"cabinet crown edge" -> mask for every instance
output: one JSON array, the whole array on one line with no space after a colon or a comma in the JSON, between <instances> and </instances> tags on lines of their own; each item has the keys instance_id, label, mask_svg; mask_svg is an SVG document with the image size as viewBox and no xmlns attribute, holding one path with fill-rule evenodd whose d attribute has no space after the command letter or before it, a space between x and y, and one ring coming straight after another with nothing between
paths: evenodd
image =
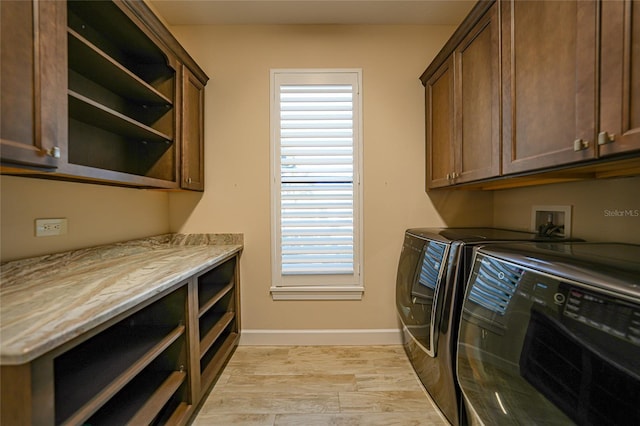
<instances>
[{"instance_id":1,"label":"cabinet crown edge","mask_svg":"<svg viewBox=\"0 0 640 426\"><path fill-rule=\"evenodd\" d=\"M479 0L475 6L471 10L439 52L434 58L420 77L422 83L425 87L428 80L440 67L449 57L475 25L497 0Z\"/></svg>"}]
</instances>

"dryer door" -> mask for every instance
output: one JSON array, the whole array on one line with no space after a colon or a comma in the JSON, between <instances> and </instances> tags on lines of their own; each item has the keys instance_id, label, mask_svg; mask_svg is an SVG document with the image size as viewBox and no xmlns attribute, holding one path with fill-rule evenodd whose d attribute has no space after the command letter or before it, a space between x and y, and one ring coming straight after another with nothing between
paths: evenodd
<instances>
[{"instance_id":1,"label":"dryer door","mask_svg":"<svg viewBox=\"0 0 640 426\"><path fill-rule=\"evenodd\" d=\"M467 408L472 417L487 425L526 424L560 425L577 423L583 425L640 424L640 303L601 294L581 284L555 278L477 252L464 303L458 343L457 372Z\"/></svg>"},{"instance_id":2,"label":"dryer door","mask_svg":"<svg viewBox=\"0 0 640 426\"><path fill-rule=\"evenodd\" d=\"M399 263L396 287L396 297L397 309L405 329L427 354L433 357L436 353L436 305L438 292L444 271L449 246L445 243L428 239L419 239L411 235L406 235Z\"/></svg>"}]
</instances>

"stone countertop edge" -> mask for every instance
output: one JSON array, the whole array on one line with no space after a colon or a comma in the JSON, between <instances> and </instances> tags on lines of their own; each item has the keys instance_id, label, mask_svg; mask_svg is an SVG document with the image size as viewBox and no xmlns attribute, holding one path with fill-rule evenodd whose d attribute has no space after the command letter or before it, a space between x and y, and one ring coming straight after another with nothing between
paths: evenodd
<instances>
[{"instance_id":1,"label":"stone countertop edge","mask_svg":"<svg viewBox=\"0 0 640 426\"><path fill-rule=\"evenodd\" d=\"M166 234L163 235L8 262L1 265L0 282L0 365L18 365L27 363L63 345L181 283L188 278L226 259L243 250L243 234Z\"/></svg>"}]
</instances>

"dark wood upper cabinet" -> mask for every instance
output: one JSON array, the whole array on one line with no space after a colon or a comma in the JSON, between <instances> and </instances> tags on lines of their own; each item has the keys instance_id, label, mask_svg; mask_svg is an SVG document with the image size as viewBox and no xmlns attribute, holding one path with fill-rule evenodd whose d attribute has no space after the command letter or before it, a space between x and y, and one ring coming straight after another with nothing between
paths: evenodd
<instances>
[{"instance_id":1,"label":"dark wood upper cabinet","mask_svg":"<svg viewBox=\"0 0 640 426\"><path fill-rule=\"evenodd\" d=\"M204 85L188 68L183 66L182 70L182 121L181 125L182 155L182 169L181 187L185 189L204 191Z\"/></svg>"},{"instance_id":2,"label":"dark wood upper cabinet","mask_svg":"<svg viewBox=\"0 0 640 426\"><path fill-rule=\"evenodd\" d=\"M500 172L500 66L499 23L496 3L484 15L454 52L455 78L455 134L454 143L455 160L454 183L461 183L499 176Z\"/></svg>"},{"instance_id":3,"label":"dark wood upper cabinet","mask_svg":"<svg viewBox=\"0 0 640 426\"><path fill-rule=\"evenodd\" d=\"M66 53L66 9L64 3L58 2L18 1L9 0L0 2L0 144L2 152L3 170L24 167L33 167L37 169L52 170L58 166L60 157L66 153Z\"/></svg>"},{"instance_id":4,"label":"dark wood upper cabinet","mask_svg":"<svg viewBox=\"0 0 640 426\"><path fill-rule=\"evenodd\" d=\"M482 16L460 42L451 54L425 82L426 94L426 136L427 188L429 189L498 176L500 172L500 100L499 25L497 7L494 3Z\"/></svg>"},{"instance_id":5,"label":"dark wood upper cabinet","mask_svg":"<svg viewBox=\"0 0 640 426\"><path fill-rule=\"evenodd\" d=\"M426 89L427 189L456 186L474 189L496 189L597 178L636 176L640 167L640 0L576 0L556 1L480 0L420 77Z\"/></svg>"},{"instance_id":6,"label":"dark wood upper cabinet","mask_svg":"<svg viewBox=\"0 0 640 426\"><path fill-rule=\"evenodd\" d=\"M600 119L598 141L600 157L604 157L636 150L640 150L640 0L602 1L601 54Z\"/></svg>"},{"instance_id":7,"label":"dark wood upper cabinet","mask_svg":"<svg viewBox=\"0 0 640 426\"><path fill-rule=\"evenodd\" d=\"M452 175L454 171L454 77L453 57L444 62L431 78L425 83L426 93L426 127L427 131L426 138L427 188L436 188L450 185L452 181Z\"/></svg>"},{"instance_id":8,"label":"dark wood upper cabinet","mask_svg":"<svg viewBox=\"0 0 640 426\"><path fill-rule=\"evenodd\" d=\"M46 177L138 187L203 190L203 129L202 114L204 86L209 79L143 1L98 1L2 2L2 173L39 175L38 170L47 172ZM197 183L190 186L181 184L182 168L198 172ZM190 85L183 85L181 75L188 75ZM192 88L197 86L198 93L194 102ZM200 120L192 130L194 120Z\"/></svg>"},{"instance_id":9,"label":"dark wood upper cabinet","mask_svg":"<svg viewBox=\"0 0 640 426\"><path fill-rule=\"evenodd\" d=\"M596 116L597 12L598 4L594 1L509 1L501 1L502 44L503 154L502 170L504 174L542 169L595 158Z\"/></svg>"}]
</instances>

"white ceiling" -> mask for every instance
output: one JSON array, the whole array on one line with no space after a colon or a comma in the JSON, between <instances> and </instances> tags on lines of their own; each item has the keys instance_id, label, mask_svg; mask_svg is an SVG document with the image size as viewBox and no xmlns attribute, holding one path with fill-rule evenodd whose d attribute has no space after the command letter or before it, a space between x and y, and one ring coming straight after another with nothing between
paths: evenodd
<instances>
[{"instance_id":1,"label":"white ceiling","mask_svg":"<svg viewBox=\"0 0 640 426\"><path fill-rule=\"evenodd\" d=\"M417 24L440 25L458 25L477 1L457 0L148 0L169 25L255 24Z\"/></svg>"}]
</instances>

